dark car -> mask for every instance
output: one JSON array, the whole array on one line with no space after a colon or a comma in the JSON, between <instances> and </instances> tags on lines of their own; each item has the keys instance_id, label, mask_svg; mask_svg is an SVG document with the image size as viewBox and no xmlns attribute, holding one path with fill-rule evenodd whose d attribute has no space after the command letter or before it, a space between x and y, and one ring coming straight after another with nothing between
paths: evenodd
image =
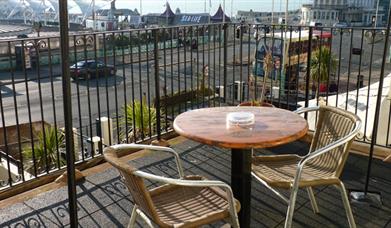
<instances>
[{"instance_id":1,"label":"dark car","mask_svg":"<svg viewBox=\"0 0 391 228\"><path fill-rule=\"evenodd\" d=\"M333 27L340 28L344 28L349 27L349 24L346 22L337 22L333 24Z\"/></svg>"},{"instance_id":2,"label":"dark car","mask_svg":"<svg viewBox=\"0 0 391 228\"><path fill-rule=\"evenodd\" d=\"M18 39L23 38L28 38L28 35L24 34L21 34L17 35L17 37Z\"/></svg>"},{"instance_id":3,"label":"dark car","mask_svg":"<svg viewBox=\"0 0 391 228\"><path fill-rule=\"evenodd\" d=\"M70 67L70 74L73 80L77 79L75 78L82 79L89 79L97 76L101 77L105 76L114 75L116 74L116 70L114 66L110 65L106 65L106 64L100 61L90 60L86 60L88 61L82 61L78 62Z\"/></svg>"}]
</instances>

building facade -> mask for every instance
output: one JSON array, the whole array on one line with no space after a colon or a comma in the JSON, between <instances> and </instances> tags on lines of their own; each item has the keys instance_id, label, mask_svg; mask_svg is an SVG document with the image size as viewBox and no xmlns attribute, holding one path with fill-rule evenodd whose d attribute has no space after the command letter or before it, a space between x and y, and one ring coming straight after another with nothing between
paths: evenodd
<instances>
[{"instance_id":1,"label":"building facade","mask_svg":"<svg viewBox=\"0 0 391 228\"><path fill-rule=\"evenodd\" d=\"M352 26L366 26L373 25L373 21L376 16L376 12L377 0L314 0L313 4L303 4L301 10L301 24L305 25L309 25L313 22L318 22L325 26L332 26L338 22L345 22ZM384 16L384 12L383 7L379 6L377 17L377 25L381 25L383 21Z\"/></svg>"}]
</instances>

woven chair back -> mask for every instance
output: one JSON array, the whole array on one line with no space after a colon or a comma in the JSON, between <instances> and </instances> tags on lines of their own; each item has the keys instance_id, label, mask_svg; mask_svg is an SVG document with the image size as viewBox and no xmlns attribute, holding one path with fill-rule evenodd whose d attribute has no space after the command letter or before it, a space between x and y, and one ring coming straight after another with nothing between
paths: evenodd
<instances>
[{"instance_id":1,"label":"woven chair back","mask_svg":"<svg viewBox=\"0 0 391 228\"><path fill-rule=\"evenodd\" d=\"M132 196L134 203L138 205L142 211L155 220L155 221L159 219L156 212L153 202L149 193L144 183L144 179L133 174L133 172L137 171L137 168L127 163L121 161L118 157L115 149L108 147L110 148L105 148L104 156L107 161L116 168L117 168L120 174L123 179L125 184L129 191Z\"/></svg>"},{"instance_id":2,"label":"woven chair back","mask_svg":"<svg viewBox=\"0 0 391 228\"><path fill-rule=\"evenodd\" d=\"M357 119L357 118L354 114L338 108L326 106L321 106L319 110L318 120L314 136L310 148L310 152L317 150L347 136L354 129ZM304 167L304 169L307 167L315 168L326 177L339 177L342 171L348 155L350 146L354 138L353 139L309 161Z\"/></svg>"}]
</instances>

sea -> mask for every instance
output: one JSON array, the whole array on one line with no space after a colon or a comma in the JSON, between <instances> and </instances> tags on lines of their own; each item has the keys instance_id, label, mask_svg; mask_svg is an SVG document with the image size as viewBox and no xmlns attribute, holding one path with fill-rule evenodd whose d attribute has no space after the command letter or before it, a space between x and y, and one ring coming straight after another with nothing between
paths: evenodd
<instances>
[{"instance_id":1,"label":"sea","mask_svg":"<svg viewBox=\"0 0 391 228\"><path fill-rule=\"evenodd\" d=\"M181 13L210 13L213 15L217 10L220 4L223 6L225 1L225 11L228 16L236 15L238 10L249 11L249 10L265 12L272 12L273 8L273 1L274 1L274 12L284 12L285 10L286 1L288 1L288 9L291 10L300 9L301 5L308 3L312 0L169 0L116 0L116 8L128 8L133 10L136 9L142 14L153 13L162 13L165 9L166 1L170 4L171 9L175 12L178 7ZM106 9L110 6L108 2Z\"/></svg>"}]
</instances>

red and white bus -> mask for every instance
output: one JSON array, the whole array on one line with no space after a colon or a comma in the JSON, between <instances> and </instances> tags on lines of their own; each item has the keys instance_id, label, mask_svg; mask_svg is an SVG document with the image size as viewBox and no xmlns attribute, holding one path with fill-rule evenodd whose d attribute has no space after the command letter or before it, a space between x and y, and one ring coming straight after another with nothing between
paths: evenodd
<instances>
[{"instance_id":1,"label":"red and white bus","mask_svg":"<svg viewBox=\"0 0 391 228\"><path fill-rule=\"evenodd\" d=\"M304 31L281 32L277 31L273 34L269 33L259 38L258 49L255 55L255 60L253 64L253 74L260 77L264 77L263 63L265 54L269 51L272 52L274 64L274 68L269 76L272 80L281 80L282 89L294 89L298 78L298 70L301 65L306 65L308 53L309 50L313 51L317 49L321 46L326 46L330 47L332 35L330 32L314 30L313 32L311 44L311 49L309 49L309 30L302 30Z\"/></svg>"}]
</instances>

